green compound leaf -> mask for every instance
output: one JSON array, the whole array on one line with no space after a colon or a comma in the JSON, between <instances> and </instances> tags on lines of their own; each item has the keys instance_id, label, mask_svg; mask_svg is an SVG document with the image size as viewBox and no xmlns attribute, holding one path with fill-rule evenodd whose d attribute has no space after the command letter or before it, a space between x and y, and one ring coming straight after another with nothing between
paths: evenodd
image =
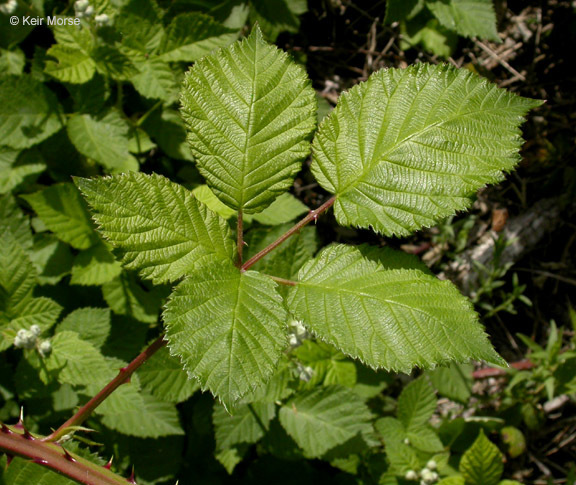
<instances>
[{"instance_id":1,"label":"green compound leaf","mask_svg":"<svg viewBox=\"0 0 576 485\"><path fill-rule=\"evenodd\" d=\"M510 171L519 160L518 150L522 142L519 126L528 110L539 105L541 101L523 98L499 88L469 72L445 65L418 64L405 69L383 69L342 96L336 108L321 124L313 144L314 159L312 170L322 187L338 197L334 206L337 220L341 224L373 229L386 235L406 235L467 207L470 203L469 196L482 186L502 180L505 172Z\"/></svg>"},{"instance_id":2,"label":"green compound leaf","mask_svg":"<svg viewBox=\"0 0 576 485\"><path fill-rule=\"evenodd\" d=\"M473 444L464 454L461 460L459 469L463 476L467 485L497 485L503 472L503 468L502 455L499 450L485 435L483 430L480 430L480 434Z\"/></svg>"},{"instance_id":3,"label":"green compound leaf","mask_svg":"<svg viewBox=\"0 0 576 485\"><path fill-rule=\"evenodd\" d=\"M35 80L29 75L19 76L9 75L0 77L0 133L2 133L2 144L14 149L21 149L28 148L41 142L62 128L61 110L54 94L41 83Z\"/></svg>"},{"instance_id":4,"label":"green compound leaf","mask_svg":"<svg viewBox=\"0 0 576 485\"><path fill-rule=\"evenodd\" d=\"M452 284L415 269L385 269L376 262L367 260L358 249L343 245L335 245L325 249L299 271L299 284L289 290L288 304L291 312L300 319L319 337L353 357L358 358L373 368L382 368L409 373L414 366L429 367L452 360L482 359L498 365L506 365L490 345L471 305Z\"/></svg>"},{"instance_id":5,"label":"green compound leaf","mask_svg":"<svg viewBox=\"0 0 576 485\"><path fill-rule=\"evenodd\" d=\"M183 369L179 359L171 356L167 348L163 347L150 358L137 372L142 388L161 400L178 403L186 400L200 388L199 384L195 379L191 379Z\"/></svg>"},{"instance_id":6,"label":"green compound leaf","mask_svg":"<svg viewBox=\"0 0 576 485\"><path fill-rule=\"evenodd\" d=\"M275 370L286 342L285 325L287 314L281 298L275 289L276 285L272 280L254 271L241 272L230 262L215 262L206 265L178 285L168 301L164 315L166 327L166 337L171 354L179 357L190 375L196 377L200 382L203 390L208 389L228 407L252 389L266 382Z\"/></svg>"},{"instance_id":7,"label":"green compound leaf","mask_svg":"<svg viewBox=\"0 0 576 485\"><path fill-rule=\"evenodd\" d=\"M67 128L70 140L81 154L98 162L109 170L114 172L137 171L139 167L137 161L129 152L128 125L117 115L111 112L107 117L99 120L87 114L75 114L70 117Z\"/></svg>"},{"instance_id":8,"label":"green compound leaf","mask_svg":"<svg viewBox=\"0 0 576 485\"><path fill-rule=\"evenodd\" d=\"M215 21L211 16L197 12L180 14L175 17L167 28L160 42L158 53L163 61L175 61L192 62L206 55L215 49L227 46L237 38L238 30L232 30Z\"/></svg>"},{"instance_id":9,"label":"green compound leaf","mask_svg":"<svg viewBox=\"0 0 576 485\"><path fill-rule=\"evenodd\" d=\"M291 61L286 54L263 40L261 32L256 28L248 38L197 62L186 75L182 97L182 114L189 131L188 140L200 170L218 197L229 206L247 213L260 212L291 186L293 178L310 151L309 140L316 124L316 100L314 91L303 69Z\"/></svg>"},{"instance_id":10,"label":"green compound leaf","mask_svg":"<svg viewBox=\"0 0 576 485\"><path fill-rule=\"evenodd\" d=\"M304 451L309 458L318 458L331 449L353 438L358 434L370 433L373 429L370 424L371 414L361 397L352 391L342 387L330 386L300 393L280 408L279 417L281 424L288 433Z\"/></svg>"},{"instance_id":11,"label":"green compound leaf","mask_svg":"<svg viewBox=\"0 0 576 485\"><path fill-rule=\"evenodd\" d=\"M458 33L463 36L470 37L478 37L498 42L502 42L497 33L496 17L492 0L426 0L426 5L443 26Z\"/></svg>"},{"instance_id":12,"label":"green compound leaf","mask_svg":"<svg viewBox=\"0 0 576 485\"><path fill-rule=\"evenodd\" d=\"M61 240L78 249L86 249L96 244L99 240L85 203L76 187L70 183L53 185L36 193L22 196L32 207L46 226L50 230Z\"/></svg>"},{"instance_id":13,"label":"green compound leaf","mask_svg":"<svg viewBox=\"0 0 576 485\"><path fill-rule=\"evenodd\" d=\"M102 233L112 245L120 249L125 267L139 270L141 275L158 283L174 281L185 275L205 258L210 256L229 261L234 255L234 245L230 230L225 221L197 201L189 191L161 176L130 172L125 174L97 179L76 179L77 184L94 210L94 218L99 225Z\"/></svg>"},{"instance_id":14,"label":"green compound leaf","mask_svg":"<svg viewBox=\"0 0 576 485\"><path fill-rule=\"evenodd\" d=\"M92 58L82 50L64 45L60 45L56 44L47 51L47 55L56 59L56 61L46 60L46 66L44 70L46 73L62 82L66 82L76 84L81 84L89 81L94 75L96 71L96 65Z\"/></svg>"},{"instance_id":15,"label":"green compound leaf","mask_svg":"<svg viewBox=\"0 0 576 485\"><path fill-rule=\"evenodd\" d=\"M223 405L215 405L213 415L213 422L215 430L215 436L217 448L216 451L223 451L241 443L255 443L264 436L264 433L268 430L270 421L275 417L275 405L272 403L260 403L256 402L254 403L241 405L233 410L233 414L231 416Z\"/></svg>"}]
</instances>

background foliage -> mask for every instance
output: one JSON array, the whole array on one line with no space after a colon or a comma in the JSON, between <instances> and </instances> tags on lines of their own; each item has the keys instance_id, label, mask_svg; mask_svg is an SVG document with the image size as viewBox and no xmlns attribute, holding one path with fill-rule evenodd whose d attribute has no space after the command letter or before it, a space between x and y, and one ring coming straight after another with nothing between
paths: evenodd
<instances>
[{"instance_id":1,"label":"background foliage","mask_svg":"<svg viewBox=\"0 0 576 485\"><path fill-rule=\"evenodd\" d=\"M186 68L214 49L230 45L257 21L265 38L286 49L310 74L323 117L339 94L381 67L402 67L420 60L461 65L525 96L549 100L524 131L527 142L520 171L497 188L481 191L470 215L454 217L431 229L393 241L364 230L338 227L330 217L289 240L273 258L260 261L254 269L291 278L321 246L332 241L392 246L421 256L434 272L447 271L487 234L496 240L491 259L468 269L477 282L468 290L499 352L516 367L486 375L472 365L454 365L408 376L374 371L324 343L313 340L297 322L292 322L291 347L269 385L239 405L232 416L190 380L164 348L140 369L130 384L119 388L86 424L97 432L75 435L68 447L97 461L115 455L114 469L126 476L134 465L139 483L313 482L326 479L344 483L430 483L459 484L574 482L574 382L576 316L572 309L574 280L572 202L575 190L572 97L567 87L567 46L574 35L574 9L568 2L414 1L365 2L284 0L222 1L95 0L87 5L61 1L6 2L0 5L0 355L0 422L16 422L22 405L30 431L45 433L61 424L160 332L159 314L179 266L150 270L153 282L141 279L128 265L122 266L96 230L86 204L71 179L130 171L157 172L181 184L228 221L234 215L216 199L193 164L177 104ZM291 192L275 200L257 200L245 208L268 206L265 211L247 217L247 258L272 241L298 218L338 189L311 177L317 169L306 164L285 169L297 178ZM552 226L533 225L544 237L514 261L507 260L514 237L496 230L495 214L504 207L514 219L553 197ZM4 483L70 483L36 464L16 460L0 474ZM9 26L9 15L55 16L80 16L83 28ZM230 193L232 206L246 201ZM46 366L41 353L51 354Z\"/></svg>"}]
</instances>

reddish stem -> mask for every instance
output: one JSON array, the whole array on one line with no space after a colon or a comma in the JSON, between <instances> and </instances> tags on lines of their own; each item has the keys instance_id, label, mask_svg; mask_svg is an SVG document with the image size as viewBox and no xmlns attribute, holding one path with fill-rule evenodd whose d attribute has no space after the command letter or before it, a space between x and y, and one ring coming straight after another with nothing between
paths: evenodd
<instances>
[{"instance_id":1,"label":"reddish stem","mask_svg":"<svg viewBox=\"0 0 576 485\"><path fill-rule=\"evenodd\" d=\"M471 376L475 379L482 379L492 377L497 377L507 375L509 371L506 369L491 367L475 370ZM527 370L533 368L534 364L528 360L521 360L521 361L510 363L510 367L519 370Z\"/></svg>"},{"instance_id":2,"label":"reddish stem","mask_svg":"<svg viewBox=\"0 0 576 485\"><path fill-rule=\"evenodd\" d=\"M99 466L79 456L67 451L58 444L45 442L33 436L25 430L3 425L0 431L0 451L7 454L9 464L13 456L27 459L58 472L80 483L90 485L122 485L127 483L126 479L112 472L108 468Z\"/></svg>"},{"instance_id":3,"label":"reddish stem","mask_svg":"<svg viewBox=\"0 0 576 485\"><path fill-rule=\"evenodd\" d=\"M162 335L132 361L129 365L121 369L116 377L111 381L96 395L83 406L68 420L50 435L43 439L43 441L56 441L66 434L70 427L81 425L104 400L121 385L128 381L132 374L149 358L167 343Z\"/></svg>"},{"instance_id":4,"label":"reddish stem","mask_svg":"<svg viewBox=\"0 0 576 485\"><path fill-rule=\"evenodd\" d=\"M309 223L316 220L318 216L322 214L334 204L337 199L334 195L317 209L310 211L308 215L305 217L275 241L252 257L241 266L241 270L244 271L248 269L294 234L300 230Z\"/></svg>"}]
</instances>

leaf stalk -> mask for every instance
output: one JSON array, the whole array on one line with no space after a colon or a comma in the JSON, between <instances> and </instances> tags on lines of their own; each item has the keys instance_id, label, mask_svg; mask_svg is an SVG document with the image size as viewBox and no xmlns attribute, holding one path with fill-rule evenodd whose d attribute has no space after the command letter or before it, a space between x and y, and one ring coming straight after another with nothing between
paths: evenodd
<instances>
[{"instance_id":1,"label":"leaf stalk","mask_svg":"<svg viewBox=\"0 0 576 485\"><path fill-rule=\"evenodd\" d=\"M153 355L164 346L166 342L163 335L161 335L128 365L120 370L117 376L112 380L97 394L83 406L69 419L50 435L42 440L46 442L52 442L60 439L69 432L70 428L81 425L101 403L121 385L127 382L133 373Z\"/></svg>"},{"instance_id":2,"label":"leaf stalk","mask_svg":"<svg viewBox=\"0 0 576 485\"><path fill-rule=\"evenodd\" d=\"M321 205L318 209L312 210L301 220L275 241L259 252L247 261L240 267L241 271L245 271L277 247L294 234L301 230L305 226L311 222L316 220L319 216L328 210L336 202L336 196L333 196Z\"/></svg>"}]
</instances>

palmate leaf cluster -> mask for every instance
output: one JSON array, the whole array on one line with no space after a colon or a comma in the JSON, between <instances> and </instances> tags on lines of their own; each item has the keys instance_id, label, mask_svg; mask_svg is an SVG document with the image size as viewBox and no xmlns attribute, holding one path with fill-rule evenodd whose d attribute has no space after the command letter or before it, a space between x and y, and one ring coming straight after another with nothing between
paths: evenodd
<instances>
[{"instance_id":1,"label":"palmate leaf cluster","mask_svg":"<svg viewBox=\"0 0 576 485\"><path fill-rule=\"evenodd\" d=\"M110 15L110 25L97 27L86 19L82 29L54 28L55 44L35 60L29 73L18 68L0 78L6 103L0 106L0 125L9 135L0 149L1 191L21 194L0 198L0 347L9 357L20 356L14 380L3 372L0 390L5 401L0 420L17 415L16 397L36 403L41 426L57 426L108 381L151 340L164 331L167 345L98 408L89 425L124 459L119 468L133 464L150 483L171 477L186 446L184 432L194 427L194 440L214 444L217 459L230 473L257 441L265 453L285 459L320 458L347 472L354 472L363 453L381 455L390 480L401 480L403 470L395 468L395 451L377 425L368 403L390 382L388 373L476 359L505 364L490 344L469 302L450 283L438 280L414 258L387 248L334 244L321 249L314 224L303 228L271 253L245 269L242 264L281 236L310 209L288 192L303 162L312 154L311 171L331 199L337 223L372 230L387 236L409 234L467 207L476 189L501 180L516 165L521 141L519 126L528 110L539 103L501 90L472 74L445 65L383 70L343 95L334 111L317 127L315 93L303 69L264 39L294 27L305 2L276 2L276 11L266 2L236 2L184 12L147 2L125 2L119 7L104 2L100 12ZM413 442L418 463L445 452L447 446L428 423L436 398L419 380L403 396L393 432ZM177 175L168 169L162 172L185 182L182 186L139 165L157 153L161 167L179 159L184 167ZM194 423L181 424L177 407L200 389L211 392L220 403L201 396L194 404ZM14 349L16 332L35 325L42 330L35 349ZM59 80L71 95L73 105L60 103L44 82ZM260 23L248 38L218 51L235 40L247 18ZM180 95L182 119L173 106L178 94L182 64L193 62ZM28 474L27 464L16 461L5 477L8 483ZM244 221L244 260L239 262L237 219ZM122 111L124 96L137 97L138 114ZM60 183L45 187L33 183L42 171ZM41 356L37 345L49 340L52 352ZM289 10L283 25L274 21L274 13ZM215 437L199 423L203 419L213 424ZM48 473L33 480L64 480ZM26 111L11 110L18 101L31 108ZM56 162L54 156L66 157L68 168ZM201 462L201 444L194 448Z\"/></svg>"},{"instance_id":2,"label":"palmate leaf cluster","mask_svg":"<svg viewBox=\"0 0 576 485\"><path fill-rule=\"evenodd\" d=\"M163 315L170 352L180 358L187 372L229 407L251 390L268 382L286 346L286 323L290 315L301 320L319 338L373 367L408 372L413 366L428 367L451 360L483 359L500 365L502 361L492 349L470 305L450 283L440 281L417 268L401 267L392 253L364 255L361 249L339 245L329 246L300 268L284 302L268 275L238 267L234 241L226 221L183 188L159 176L134 173L76 182L90 204L104 238L119 250L125 265L157 283L181 281L170 297ZM335 196L335 218L342 224L370 228L387 235L409 233L467 206L470 194L488 182L496 182L517 163L520 141L518 124L528 109L538 103L508 93L466 72L446 66L420 65L403 70L382 70L344 95L333 113L324 120L314 137L312 170L322 187ZM268 45L257 28L247 39L195 63L185 77L181 111L189 132L188 140L202 173L220 201L241 215L262 211L289 185L308 151L315 126L315 97L303 71L273 46Z\"/></svg>"}]
</instances>

